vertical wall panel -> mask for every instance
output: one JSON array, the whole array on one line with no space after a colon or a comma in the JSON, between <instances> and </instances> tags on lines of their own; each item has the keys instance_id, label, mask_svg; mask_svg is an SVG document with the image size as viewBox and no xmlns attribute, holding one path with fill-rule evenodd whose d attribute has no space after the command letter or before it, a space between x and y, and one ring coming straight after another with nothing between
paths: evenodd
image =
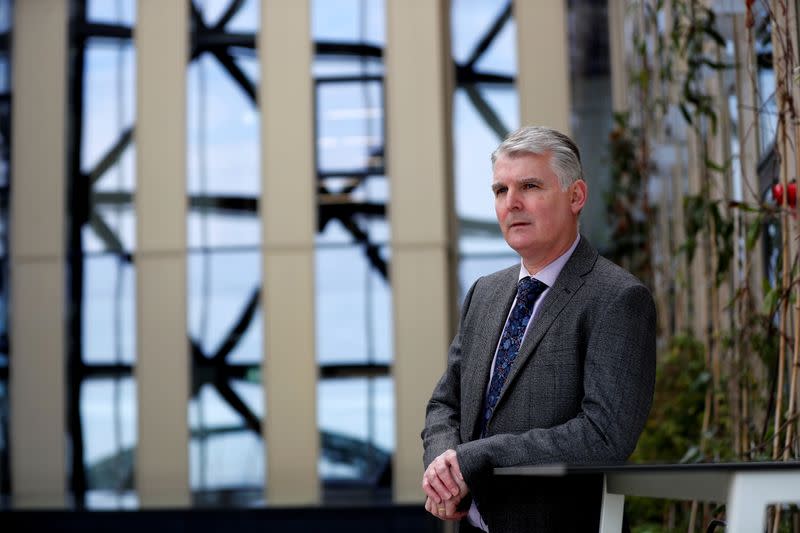
<instances>
[{"instance_id":1,"label":"vertical wall panel","mask_svg":"<svg viewBox=\"0 0 800 533\"><path fill-rule=\"evenodd\" d=\"M138 423L139 439L136 461L136 482L142 507L189 505L190 501L188 482L188 425L187 421L189 365L186 319L186 110L186 66L188 55L188 10L186 2L163 2L156 0L139 0L137 26L135 34L137 50L137 106L136 129L137 153L137 189L136 198L137 220L137 339Z\"/></svg>"},{"instance_id":2,"label":"vertical wall panel","mask_svg":"<svg viewBox=\"0 0 800 533\"><path fill-rule=\"evenodd\" d=\"M58 508L65 506L65 351L64 266L66 156L65 152L66 86L68 0L35 0L14 3L12 144L11 249L10 405L10 451L13 503L17 508L38 507Z\"/></svg>"},{"instance_id":3,"label":"vertical wall panel","mask_svg":"<svg viewBox=\"0 0 800 533\"><path fill-rule=\"evenodd\" d=\"M570 95L566 16L567 2L563 0L539 0L535 2L527 0L514 0L513 6L517 25L518 60L518 70L517 85L520 103L521 125L543 125L570 134Z\"/></svg>"},{"instance_id":4,"label":"vertical wall panel","mask_svg":"<svg viewBox=\"0 0 800 533\"><path fill-rule=\"evenodd\" d=\"M418 502L424 498L420 486L422 472L420 432L424 424L425 406L437 380L445 368L447 347L452 334L451 317L454 287L452 220L451 117L450 103L452 90L449 30L449 1L389 0L387 6L386 90L388 159L392 203L391 216L392 253L391 276L394 306L395 340L395 389L396 393L397 445L394 461L394 499L398 502Z\"/></svg>"},{"instance_id":5,"label":"vertical wall panel","mask_svg":"<svg viewBox=\"0 0 800 533\"><path fill-rule=\"evenodd\" d=\"M271 504L291 505L317 503L320 494L318 473L319 441L316 412L317 367L314 346L314 236L316 224L316 204L312 114L310 11L308 1L261 0L261 27L258 43L261 72L261 82L258 95L261 113L262 189L260 203L263 243L262 305L265 328L263 371L266 393L266 421L264 425L267 461L267 501Z\"/></svg>"}]
</instances>

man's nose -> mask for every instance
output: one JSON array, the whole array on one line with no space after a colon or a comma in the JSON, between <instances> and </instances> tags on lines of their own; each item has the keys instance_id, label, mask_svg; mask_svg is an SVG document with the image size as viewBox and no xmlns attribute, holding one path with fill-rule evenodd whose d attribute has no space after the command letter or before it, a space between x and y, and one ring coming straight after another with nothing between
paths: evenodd
<instances>
[{"instance_id":1,"label":"man's nose","mask_svg":"<svg viewBox=\"0 0 800 533\"><path fill-rule=\"evenodd\" d=\"M515 210L521 208L521 198L518 192L511 189L509 189L505 197L506 205L507 210Z\"/></svg>"}]
</instances>

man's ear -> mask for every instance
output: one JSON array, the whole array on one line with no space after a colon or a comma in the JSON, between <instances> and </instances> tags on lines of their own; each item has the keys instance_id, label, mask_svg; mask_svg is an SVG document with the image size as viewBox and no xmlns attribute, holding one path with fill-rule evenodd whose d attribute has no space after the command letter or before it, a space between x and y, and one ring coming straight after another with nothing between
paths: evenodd
<instances>
[{"instance_id":1,"label":"man's ear","mask_svg":"<svg viewBox=\"0 0 800 533\"><path fill-rule=\"evenodd\" d=\"M580 213L584 206L587 200L588 191L586 182L581 179L570 185L570 206L572 213L576 215Z\"/></svg>"}]
</instances>

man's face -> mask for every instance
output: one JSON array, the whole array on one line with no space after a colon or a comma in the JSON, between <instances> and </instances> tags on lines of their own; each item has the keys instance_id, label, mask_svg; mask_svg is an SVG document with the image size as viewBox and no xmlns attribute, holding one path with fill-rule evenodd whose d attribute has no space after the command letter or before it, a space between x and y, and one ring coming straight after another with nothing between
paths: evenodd
<instances>
[{"instance_id":1,"label":"man's face","mask_svg":"<svg viewBox=\"0 0 800 533\"><path fill-rule=\"evenodd\" d=\"M556 175L550 167L550 155L536 155L526 154L500 155L494 165L492 189L494 193L496 215L506 242L523 258L526 268L534 273L566 251L576 238L578 215L586 201L586 184L580 179L563 191Z\"/></svg>"}]
</instances>

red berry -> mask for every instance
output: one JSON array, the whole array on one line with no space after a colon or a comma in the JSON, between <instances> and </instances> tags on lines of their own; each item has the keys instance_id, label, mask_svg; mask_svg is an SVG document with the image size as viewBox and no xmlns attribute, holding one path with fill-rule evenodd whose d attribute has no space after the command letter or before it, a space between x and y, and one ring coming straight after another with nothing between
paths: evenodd
<instances>
[{"instance_id":1,"label":"red berry","mask_svg":"<svg viewBox=\"0 0 800 533\"><path fill-rule=\"evenodd\" d=\"M783 188L782 184L778 183L772 186L772 194L776 205L783 205Z\"/></svg>"},{"instance_id":2,"label":"red berry","mask_svg":"<svg viewBox=\"0 0 800 533\"><path fill-rule=\"evenodd\" d=\"M797 185L794 181L790 183L789 182L787 190L787 195L788 203L791 208L795 208L796 204L797 194Z\"/></svg>"}]
</instances>

